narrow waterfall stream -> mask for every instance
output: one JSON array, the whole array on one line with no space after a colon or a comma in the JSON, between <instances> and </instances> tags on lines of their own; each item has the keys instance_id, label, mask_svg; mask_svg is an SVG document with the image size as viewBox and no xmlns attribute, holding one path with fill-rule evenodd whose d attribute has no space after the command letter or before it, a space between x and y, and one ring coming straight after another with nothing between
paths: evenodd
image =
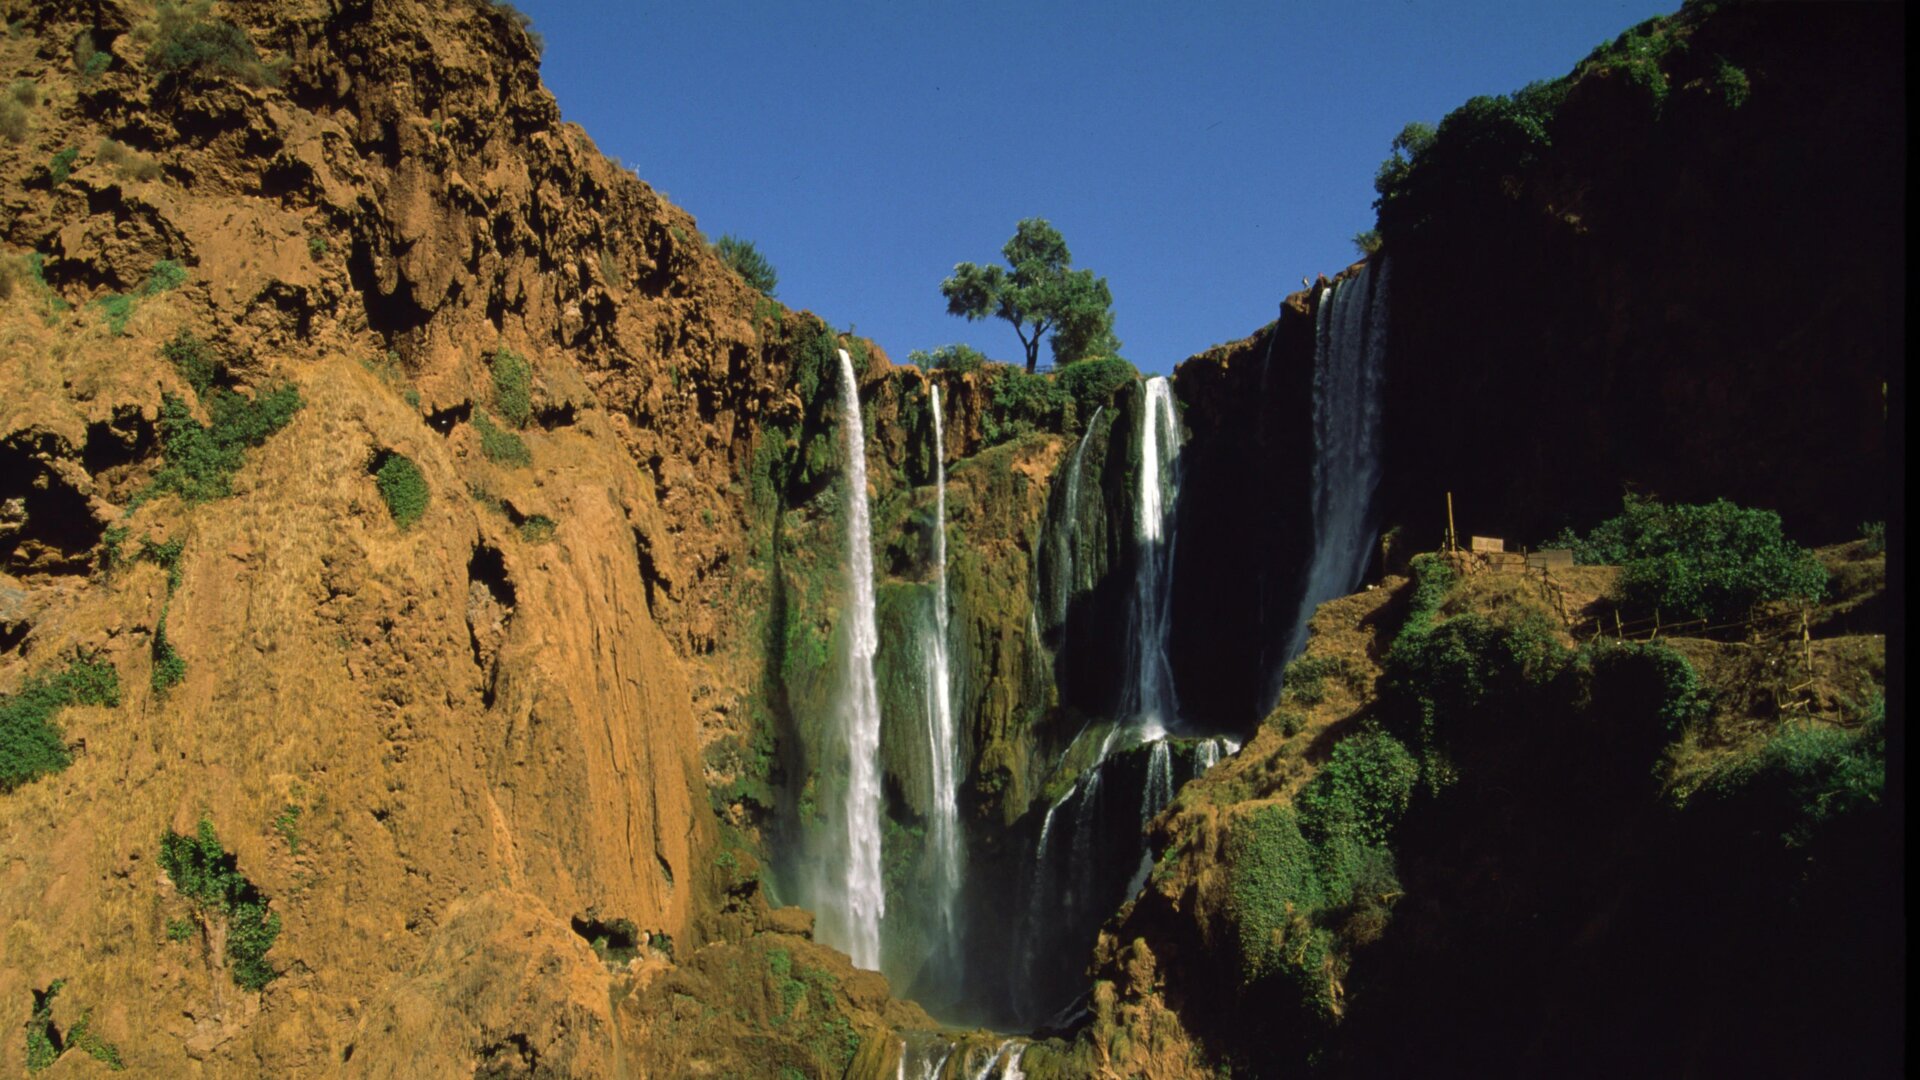
<instances>
[{"instance_id":1,"label":"narrow waterfall stream","mask_svg":"<svg viewBox=\"0 0 1920 1080\"><path fill-rule=\"evenodd\" d=\"M960 831L957 779L957 739L952 703L952 678L949 654L951 609L947 578L947 538L944 415L940 390L937 385L932 387L936 490L936 516L933 534L935 588L933 625L924 649L931 798L927 838L933 865L932 897L937 908L935 954L943 971L957 972L961 959L960 930L955 904L962 881L964 852Z\"/></svg>"},{"instance_id":2,"label":"narrow waterfall stream","mask_svg":"<svg viewBox=\"0 0 1920 1080\"><path fill-rule=\"evenodd\" d=\"M1176 721L1178 708L1168 651L1174 538L1173 513L1177 482L1176 469L1182 439L1168 379L1157 376L1145 380L1140 433L1140 457L1135 527L1137 554L1132 622L1130 721L1143 740L1160 736Z\"/></svg>"},{"instance_id":3,"label":"narrow waterfall stream","mask_svg":"<svg viewBox=\"0 0 1920 1080\"><path fill-rule=\"evenodd\" d=\"M1322 290L1316 306L1316 339L1313 376L1312 553L1305 575L1304 594L1286 647L1270 676L1267 708L1278 700L1284 666L1305 647L1308 622L1319 604L1354 590L1365 571L1374 541L1373 497L1380 481L1380 393L1385 364L1388 299L1388 268L1384 261L1377 267L1368 262L1351 278Z\"/></svg>"},{"instance_id":4,"label":"narrow waterfall stream","mask_svg":"<svg viewBox=\"0 0 1920 1080\"><path fill-rule=\"evenodd\" d=\"M847 457L847 526L849 598L847 617L850 630L845 680L838 714L848 759L848 781L844 809L845 842L842 904L820 911L823 940L844 949L857 967L878 970L881 956L880 927L886 904L882 859L882 789L880 767L881 716L873 663L879 642L875 616L874 571L868 501L864 429L856 377L850 356L844 349L838 351L841 380L842 423Z\"/></svg>"}]
</instances>

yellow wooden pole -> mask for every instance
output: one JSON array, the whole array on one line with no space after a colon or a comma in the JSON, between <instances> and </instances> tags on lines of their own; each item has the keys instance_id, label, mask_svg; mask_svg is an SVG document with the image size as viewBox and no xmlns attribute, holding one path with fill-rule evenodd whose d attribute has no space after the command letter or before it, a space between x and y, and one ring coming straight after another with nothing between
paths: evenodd
<instances>
[{"instance_id":1,"label":"yellow wooden pole","mask_svg":"<svg viewBox=\"0 0 1920 1080\"><path fill-rule=\"evenodd\" d=\"M1457 551L1457 535L1455 530L1452 495L1449 490L1446 495L1448 522L1447 536L1449 552Z\"/></svg>"}]
</instances>

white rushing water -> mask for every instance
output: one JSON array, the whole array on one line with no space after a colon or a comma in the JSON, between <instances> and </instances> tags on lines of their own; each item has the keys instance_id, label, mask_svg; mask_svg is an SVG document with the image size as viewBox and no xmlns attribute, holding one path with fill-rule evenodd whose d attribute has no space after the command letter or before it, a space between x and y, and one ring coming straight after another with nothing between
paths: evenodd
<instances>
[{"instance_id":1,"label":"white rushing water","mask_svg":"<svg viewBox=\"0 0 1920 1080\"><path fill-rule=\"evenodd\" d=\"M1082 462L1086 448L1104 409L1103 405L1096 408L1069 462L1064 500L1065 519L1063 536L1060 547L1062 565L1057 575L1059 582L1055 595L1054 625L1064 628L1069 600L1076 586L1079 561L1079 518L1078 509L1081 480Z\"/></svg>"},{"instance_id":2,"label":"white rushing water","mask_svg":"<svg viewBox=\"0 0 1920 1080\"><path fill-rule=\"evenodd\" d=\"M1181 447L1180 427L1168 379L1156 376L1145 381L1140 433L1140 458L1135 527L1137 560L1132 618L1130 720L1144 742L1165 733L1177 716L1177 702L1168 654L1174 538L1173 516L1177 462Z\"/></svg>"},{"instance_id":3,"label":"white rushing water","mask_svg":"<svg viewBox=\"0 0 1920 1080\"><path fill-rule=\"evenodd\" d=\"M848 511L849 645L843 695L839 711L848 757L848 782L845 805L844 895L839 910L827 909L835 918L823 921L823 938L846 951L856 967L877 971L880 965L880 927L885 908L881 830L882 795L879 757L881 720L873 662L878 645L863 422L855 374L848 351L839 350L843 431L847 455Z\"/></svg>"},{"instance_id":4,"label":"white rushing water","mask_svg":"<svg viewBox=\"0 0 1920 1080\"><path fill-rule=\"evenodd\" d=\"M1388 269L1384 261L1377 267L1367 263L1354 277L1322 290L1316 308L1316 340L1313 374L1312 551L1305 577L1305 593L1280 664L1270 673L1269 706L1278 700L1283 666L1304 649L1308 621L1319 604L1354 591L1364 573L1376 534L1371 504L1380 479L1380 394L1386 358Z\"/></svg>"},{"instance_id":5,"label":"white rushing water","mask_svg":"<svg viewBox=\"0 0 1920 1080\"><path fill-rule=\"evenodd\" d=\"M932 895L937 908L939 938L934 948L951 973L959 963L959 935L955 905L963 873L957 786L957 741L952 702L951 673L949 659L950 607L947 579L946 493L944 462L944 424L940 388L934 385L932 395L935 446L936 518L933 540L935 573L934 625L925 650L931 795L928 826L928 841L933 864Z\"/></svg>"}]
</instances>

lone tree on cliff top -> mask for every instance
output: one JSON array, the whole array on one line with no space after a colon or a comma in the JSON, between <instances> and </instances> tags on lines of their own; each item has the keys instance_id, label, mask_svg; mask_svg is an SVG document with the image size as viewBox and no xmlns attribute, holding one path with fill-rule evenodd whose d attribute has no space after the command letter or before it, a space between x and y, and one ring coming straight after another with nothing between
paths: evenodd
<instances>
[{"instance_id":1,"label":"lone tree on cliff top","mask_svg":"<svg viewBox=\"0 0 1920 1080\"><path fill-rule=\"evenodd\" d=\"M1064 364L1095 355L1111 355L1120 347L1112 332L1112 296L1106 281L1086 269L1070 270L1071 257L1061 234L1042 218L1020 220L1015 234L1001 250L1012 271L996 266L961 262L940 286L951 314L975 320L998 316L1012 324L1025 348L1026 371L1035 371L1041 338L1051 331L1054 361Z\"/></svg>"}]
</instances>

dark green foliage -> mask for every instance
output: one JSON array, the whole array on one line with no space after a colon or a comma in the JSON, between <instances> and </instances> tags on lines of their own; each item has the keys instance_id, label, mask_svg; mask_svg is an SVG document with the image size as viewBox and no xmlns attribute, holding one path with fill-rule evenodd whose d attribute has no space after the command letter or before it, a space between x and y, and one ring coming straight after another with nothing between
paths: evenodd
<instances>
[{"instance_id":1,"label":"dark green foliage","mask_svg":"<svg viewBox=\"0 0 1920 1080\"><path fill-rule=\"evenodd\" d=\"M168 919L165 928L165 933L168 940L176 943L188 941L195 936L197 929L196 925L191 919L183 918Z\"/></svg>"},{"instance_id":2,"label":"dark green foliage","mask_svg":"<svg viewBox=\"0 0 1920 1080\"><path fill-rule=\"evenodd\" d=\"M1714 80L1723 100L1729 108L1741 108L1750 97L1751 87L1749 78L1744 70L1722 57L1717 60Z\"/></svg>"},{"instance_id":3,"label":"dark green foliage","mask_svg":"<svg viewBox=\"0 0 1920 1080\"><path fill-rule=\"evenodd\" d=\"M274 86L280 81L277 72L263 61L251 40L239 26L211 15L211 5L203 0L186 4L162 2L157 13L157 33L145 59L149 68L158 78L182 80L228 78L256 86Z\"/></svg>"},{"instance_id":4,"label":"dark green foliage","mask_svg":"<svg viewBox=\"0 0 1920 1080\"><path fill-rule=\"evenodd\" d=\"M157 261L140 289L141 296L152 296L178 287L187 281L189 275L183 266L176 260L165 259Z\"/></svg>"},{"instance_id":5,"label":"dark green foliage","mask_svg":"<svg viewBox=\"0 0 1920 1080\"><path fill-rule=\"evenodd\" d=\"M552 539L557 524L550 518L544 515L535 514L528 517L518 526L521 538L529 543L545 543Z\"/></svg>"},{"instance_id":6,"label":"dark green foliage","mask_svg":"<svg viewBox=\"0 0 1920 1080\"><path fill-rule=\"evenodd\" d=\"M516 428L526 428L533 420L531 367L524 357L506 348L499 348L491 356L489 362L491 377L495 392L495 406L500 415Z\"/></svg>"},{"instance_id":7,"label":"dark green foliage","mask_svg":"<svg viewBox=\"0 0 1920 1080\"><path fill-rule=\"evenodd\" d=\"M1691 797L1695 803L1717 803L1738 809L1738 819L1773 830L1784 847L1800 849L1816 842L1822 830L1838 820L1880 804L1886 780L1884 727L1872 722L1855 732L1817 724L1787 723L1758 752L1727 762Z\"/></svg>"},{"instance_id":8,"label":"dark green foliage","mask_svg":"<svg viewBox=\"0 0 1920 1080\"><path fill-rule=\"evenodd\" d=\"M296 388L286 383L250 398L219 385L201 397L212 423L202 426L184 401L171 394L163 394L159 425L164 463L151 488L155 492L173 491L189 502L204 502L231 494L231 478L244 461L244 451L285 427L303 403Z\"/></svg>"},{"instance_id":9,"label":"dark green foliage","mask_svg":"<svg viewBox=\"0 0 1920 1080\"><path fill-rule=\"evenodd\" d=\"M111 54L97 50L91 30L82 30L75 37L72 49L72 59L83 85L90 85L111 66L113 58Z\"/></svg>"},{"instance_id":10,"label":"dark green foliage","mask_svg":"<svg viewBox=\"0 0 1920 1080\"><path fill-rule=\"evenodd\" d=\"M970 346L960 343L956 343L929 350L913 350L908 355L907 362L926 370L938 369L962 374L981 370L990 362L986 356Z\"/></svg>"},{"instance_id":11,"label":"dark green foliage","mask_svg":"<svg viewBox=\"0 0 1920 1080\"><path fill-rule=\"evenodd\" d=\"M525 467L531 465L531 455L525 443L518 435L502 429L493 423L492 418L483 410L476 409L471 422L480 436L482 452L490 461L510 467Z\"/></svg>"},{"instance_id":12,"label":"dark green foliage","mask_svg":"<svg viewBox=\"0 0 1920 1080\"><path fill-rule=\"evenodd\" d=\"M1382 245L1382 239L1377 229L1368 229L1354 235L1352 241L1358 254L1364 257L1369 257L1378 253Z\"/></svg>"},{"instance_id":13,"label":"dark green foliage","mask_svg":"<svg viewBox=\"0 0 1920 1080\"><path fill-rule=\"evenodd\" d=\"M1112 295L1104 278L1096 278L1089 270L1070 270L1071 256L1061 234L1042 218L1022 219L1001 253L1011 269L961 262L940 286L950 313L971 320L999 318L1011 323L1024 346L1028 373L1035 369L1041 339L1051 331L1056 362L1067 363L1090 356L1112 354L1120 344L1112 337Z\"/></svg>"},{"instance_id":14,"label":"dark green foliage","mask_svg":"<svg viewBox=\"0 0 1920 1080\"><path fill-rule=\"evenodd\" d=\"M134 309L136 297L125 294L109 294L96 302L101 309L105 324L112 335L119 336L124 334L126 325Z\"/></svg>"},{"instance_id":15,"label":"dark green foliage","mask_svg":"<svg viewBox=\"0 0 1920 1080\"><path fill-rule=\"evenodd\" d=\"M51 186L58 187L64 184L69 178L79 151L79 147L68 147L58 152L51 158L48 168Z\"/></svg>"},{"instance_id":16,"label":"dark green foliage","mask_svg":"<svg viewBox=\"0 0 1920 1080\"><path fill-rule=\"evenodd\" d=\"M1358 677L1353 665L1345 659L1304 653L1284 669L1282 680L1283 690L1294 702L1307 705L1317 704L1325 699L1325 679L1329 676L1338 677L1352 685Z\"/></svg>"},{"instance_id":17,"label":"dark green foliage","mask_svg":"<svg viewBox=\"0 0 1920 1080\"><path fill-rule=\"evenodd\" d=\"M1291 969L1302 974L1327 952L1332 936L1312 925L1311 915L1327 904L1316 865L1318 855L1302 833L1293 809L1268 805L1235 822L1226 845L1228 888L1227 914L1234 928L1242 982L1250 985L1280 970Z\"/></svg>"},{"instance_id":18,"label":"dark green foliage","mask_svg":"<svg viewBox=\"0 0 1920 1080\"><path fill-rule=\"evenodd\" d=\"M317 235L309 237L307 245L310 256L314 261L318 261L325 257L329 249L327 238Z\"/></svg>"},{"instance_id":19,"label":"dark green foliage","mask_svg":"<svg viewBox=\"0 0 1920 1080\"><path fill-rule=\"evenodd\" d=\"M130 534L126 525L113 525L103 531L98 555L96 561L96 567L105 580L110 580L125 566L127 561L121 549Z\"/></svg>"},{"instance_id":20,"label":"dark green foliage","mask_svg":"<svg viewBox=\"0 0 1920 1080\"><path fill-rule=\"evenodd\" d=\"M41 674L30 676L13 695L0 695L0 792L9 792L41 776L64 770L72 761L54 717L60 709L73 704L117 707L121 700L117 673L110 663L89 654L76 654L65 669L53 675Z\"/></svg>"},{"instance_id":21,"label":"dark green foliage","mask_svg":"<svg viewBox=\"0 0 1920 1080\"><path fill-rule=\"evenodd\" d=\"M150 651L152 663L151 686L157 696L164 697L166 693L184 679L187 665L166 636L166 617L163 613L156 625Z\"/></svg>"},{"instance_id":22,"label":"dark green foliage","mask_svg":"<svg viewBox=\"0 0 1920 1080\"><path fill-rule=\"evenodd\" d=\"M989 406L982 418L982 431L987 445L992 446L1036 430L1061 430L1069 399L1065 390L1052 378L1007 365L995 365L992 370Z\"/></svg>"},{"instance_id":23,"label":"dark green foliage","mask_svg":"<svg viewBox=\"0 0 1920 1080\"><path fill-rule=\"evenodd\" d=\"M1076 418L1083 427L1099 407L1108 403L1121 388L1135 382L1139 377L1138 370L1129 362L1117 357L1083 360L1061 367L1053 377L1059 389L1073 404Z\"/></svg>"},{"instance_id":24,"label":"dark green foliage","mask_svg":"<svg viewBox=\"0 0 1920 1080\"><path fill-rule=\"evenodd\" d=\"M1866 550L1869 555L1876 555L1884 553L1886 549L1886 525L1884 521L1863 522L1859 527L1861 538L1866 541Z\"/></svg>"},{"instance_id":25,"label":"dark green foliage","mask_svg":"<svg viewBox=\"0 0 1920 1080\"><path fill-rule=\"evenodd\" d=\"M156 542L150 537L142 537L136 558L153 564L162 568L166 574L169 596L177 590L181 581L179 562L184 550L184 539L179 538L163 543Z\"/></svg>"},{"instance_id":26,"label":"dark green foliage","mask_svg":"<svg viewBox=\"0 0 1920 1080\"><path fill-rule=\"evenodd\" d=\"M1827 573L1812 554L1783 537L1779 516L1772 511L1742 508L1724 499L1707 505L1666 504L1629 495L1620 515L1599 524L1584 539L1567 532L1560 538L1572 546L1577 562L1621 565L1620 594L1625 603L1677 619L1710 617L1718 621L1742 617L1756 604L1783 599L1818 599L1825 587Z\"/></svg>"},{"instance_id":27,"label":"dark green foliage","mask_svg":"<svg viewBox=\"0 0 1920 1080\"><path fill-rule=\"evenodd\" d=\"M729 235L722 235L715 245L715 252L723 262L741 276L748 285L769 297L776 295L777 272L750 240Z\"/></svg>"},{"instance_id":28,"label":"dark green foliage","mask_svg":"<svg viewBox=\"0 0 1920 1080\"><path fill-rule=\"evenodd\" d=\"M430 493L424 476L412 460L398 453L388 452L375 470L376 484L396 524L403 530L408 529L423 516L430 500Z\"/></svg>"},{"instance_id":29,"label":"dark green foliage","mask_svg":"<svg viewBox=\"0 0 1920 1080\"><path fill-rule=\"evenodd\" d=\"M300 836L298 824L304 808L296 803L285 804L272 823L275 831L279 833L288 846L289 854L298 855L300 850Z\"/></svg>"},{"instance_id":30,"label":"dark green foliage","mask_svg":"<svg viewBox=\"0 0 1920 1080\"><path fill-rule=\"evenodd\" d=\"M224 371L224 364L207 343L183 328L172 340L162 347L162 355L181 375L199 395L206 395Z\"/></svg>"},{"instance_id":31,"label":"dark green foliage","mask_svg":"<svg viewBox=\"0 0 1920 1080\"><path fill-rule=\"evenodd\" d=\"M91 1011L82 1014L68 1033L65 1042L67 1048L80 1050L104 1064L112 1071L123 1071L125 1066L117 1047L107 1042L92 1030Z\"/></svg>"},{"instance_id":32,"label":"dark green foliage","mask_svg":"<svg viewBox=\"0 0 1920 1080\"><path fill-rule=\"evenodd\" d=\"M236 857L222 848L210 820L202 818L193 837L170 832L162 837L159 863L179 891L207 918L222 917L228 921L226 952L231 977L237 985L249 990L261 990L280 974L264 958L281 930L281 919L269 910L269 900L237 870Z\"/></svg>"},{"instance_id":33,"label":"dark green foliage","mask_svg":"<svg viewBox=\"0 0 1920 1080\"><path fill-rule=\"evenodd\" d=\"M1390 648L1383 680L1384 696L1399 732L1424 751L1449 749L1464 740L1476 740L1488 726L1506 718L1525 715L1538 692L1553 682L1570 657L1541 617L1524 618L1512 624L1500 624L1479 615L1462 615L1420 632L1403 633Z\"/></svg>"},{"instance_id":34,"label":"dark green foliage","mask_svg":"<svg viewBox=\"0 0 1920 1080\"><path fill-rule=\"evenodd\" d=\"M1711 706L1710 694L1690 662L1664 642L1601 642L1584 647L1582 653L1592 672L1589 708L1601 717L1645 725L1650 744L1657 745L1680 735L1685 727L1705 717Z\"/></svg>"},{"instance_id":35,"label":"dark green foliage","mask_svg":"<svg viewBox=\"0 0 1920 1080\"><path fill-rule=\"evenodd\" d=\"M26 1026L26 1040L25 1065L29 1073L42 1071L53 1064L64 1049L52 1019L52 1004L64 985L64 980L54 980L45 991L33 990L34 1007Z\"/></svg>"},{"instance_id":36,"label":"dark green foliage","mask_svg":"<svg viewBox=\"0 0 1920 1080\"><path fill-rule=\"evenodd\" d=\"M1369 845L1381 845L1408 808L1418 779L1419 765L1401 742L1386 734L1372 733L1348 738L1338 743L1326 764L1296 799L1302 833L1322 842L1344 837Z\"/></svg>"}]
</instances>

